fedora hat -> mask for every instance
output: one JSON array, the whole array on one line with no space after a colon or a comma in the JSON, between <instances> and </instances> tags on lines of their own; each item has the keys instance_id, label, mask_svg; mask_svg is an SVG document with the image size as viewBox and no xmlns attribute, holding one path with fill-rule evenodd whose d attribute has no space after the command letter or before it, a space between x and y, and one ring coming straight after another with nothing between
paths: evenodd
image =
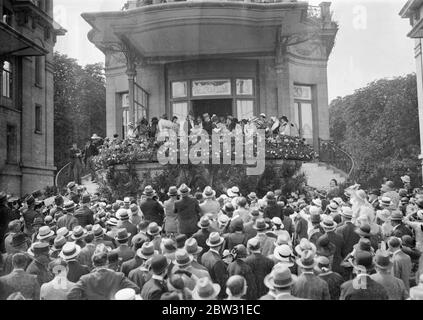
<instances>
[{"instance_id":1,"label":"fedora hat","mask_svg":"<svg viewBox=\"0 0 423 320\"><path fill-rule=\"evenodd\" d=\"M60 252L59 256L65 260L69 260L74 259L78 256L81 250L80 246L79 246L72 242L67 242L63 247L61 252Z\"/></svg>"},{"instance_id":2,"label":"fedora hat","mask_svg":"<svg viewBox=\"0 0 423 320\"><path fill-rule=\"evenodd\" d=\"M175 253L175 264L180 267L183 267L189 265L193 260L193 259L192 255L189 255L187 251L184 249L178 249Z\"/></svg>"},{"instance_id":3,"label":"fedora hat","mask_svg":"<svg viewBox=\"0 0 423 320\"><path fill-rule=\"evenodd\" d=\"M252 253L256 253L261 251L261 246L260 241L256 238L252 238L247 241L247 247Z\"/></svg>"},{"instance_id":4,"label":"fedora hat","mask_svg":"<svg viewBox=\"0 0 423 320\"><path fill-rule=\"evenodd\" d=\"M184 248L186 240L187 240L187 238L185 234L180 234L175 237L176 247L180 249Z\"/></svg>"},{"instance_id":5,"label":"fedora hat","mask_svg":"<svg viewBox=\"0 0 423 320\"><path fill-rule=\"evenodd\" d=\"M192 298L195 300L208 300L213 299L219 295L220 291L220 285L215 283L212 283L210 279L208 278L202 278L197 281L197 282L192 293Z\"/></svg>"},{"instance_id":6,"label":"fedora hat","mask_svg":"<svg viewBox=\"0 0 423 320\"><path fill-rule=\"evenodd\" d=\"M393 205L393 200L392 202L391 198L387 197L382 197L379 201L379 202L382 207L389 207Z\"/></svg>"},{"instance_id":7,"label":"fedora hat","mask_svg":"<svg viewBox=\"0 0 423 320\"><path fill-rule=\"evenodd\" d=\"M283 244L283 245L276 246L273 253L275 259L276 259L281 262L288 267L290 267L294 266L294 264L292 260L293 256L294 258L292 250L287 244Z\"/></svg>"},{"instance_id":8,"label":"fedora hat","mask_svg":"<svg viewBox=\"0 0 423 320\"><path fill-rule=\"evenodd\" d=\"M202 252L203 248L198 246L197 240L194 238L190 238L185 241L185 249L189 255L196 255Z\"/></svg>"},{"instance_id":9,"label":"fedora hat","mask_svg":"<svg viewBox=\"0 0 423 320\"><path fill-rule=\"evenodd\" d=\"M257 198L257 196L255 192L252 192L248 194L247 197L251 200L256 200Z\"/></svg>"},{"instance_id":10,"label":"fedora hat","mask_svg":"<svg viewBox=\"0 0 423 320\"><path fill-rule=\"evenodd\" d=\"M40 226L37 237L38 240L42 240L50 238L55 235L54 231L51 230L49 226L42 226L41 228Z\"/></svg>"},{"instance_id":11,"label":"fedora hat","mask_svg":"<svg viewBox=\"0 0 423 320\"><path fill-rule=\"evenodd\" d=\"M99 140L102 138L100 137L95 133L94 133L91 138L91 140Z\"/></svg>"},{"instance_id":12,"label":"fedora hat","mask_svg":"<svg viewBox=\"0 0 423 320\"><path fill-rule=\"evenodd\" d=\"M141 248L139 248L136 252L137 256L143 259L147 260L154 256L154 255L158 255L158 251L156 250L154 250L154 244L151 242L144 242Z\"/></svg>"},{"instance_id":13,"label":"fedora hat","mask_svg":"<svg viewBox=\"0 0 423 320\"><path fill-rule=\"evenodd\" d=\"M117 226L119 221L115 217L111 217L107 222L106 220L106 224L112 226Z\"/></svg>"},{"instance_id":14,"label":"fedora hat","mask_svg":"<svg viewBox=\"0 0 423 320\"><path fill-rule=\"evenodd\" d=\"M388 270L392 268L393 264L391 260L391 256L389 252L380 250L378 250L374 258L374 263L376 267L386 270Z\"/></svg>"},{"instance_id":15,"label":"fedora hat","mask_svg":"<svg viewBox=\"0 0 423 320\"><path fill-rule=\"evenodd\" d=\"M250 215L253 217L257 217L260 216L260 211L257 209L255 208L250 211Z\"/></svg>"},{"instance_id":16,"label":"fedora hat","mask_svg":"<svg viewBox=\"0 0 423 320\"><path fill-rule=\"evenodd\" d=\"M72 188L76 187L76 183L73 181L72 181L68 183L66 187L69 189L74 189Z\"/></svg>"},{"instance_id":17,"label":"fedora hat","mask_svg":"<svg viewBox=\"0 0 423 320\"><path fill-rule=\"evenodd\" d=\"M359 269L360 266L365 268L367 269L371 269L373 266L373 257L371 252L359 250L355 252L353 262L353 266L357 269Z\"/></svg>"},{"instance_id":18,"label":"fedora hat","mask_svg":"<svg viewBox=\"0 0 423 320\"><path fill-rule=\"evenodd\" d=\"M171 186L168 191L168 196L177 196L178 194L178 190L176 186Z\"/></svg>"},{"instance_id":19,"label":"fedora hat","mask_svg":"<svg viewBox=\"0 0 423 320\"><path fill-rule=\"evenodd\" d=\"M150 236L155 236L159 234L162 230L162 228L155 222L151 222L153 223L150 223L147 229L147 234L152 235Z\"/></svg>"},{"instance_id":20,"label":"fedora hat","mask_svg":"<svg viewBox=\"0 0 423 320\"><path fill-rule=\"evenodd\" d=\"M54 243L53 246L54 250L61 250L63 247L67 242L66 238L62 236L58 236L54 239Z\"/></svg>"},{"instance_id":21,"label":"fedora hat","mask_svg":"<svg viewBox=\"0 0 423 320\"><path fill-rule=\"evenodd\" d=\"M332 212L333 212L337 211L339 207L338 204L332 201L331 201L328 206L327 208Z\"/></svg>"},{"instance_id":22,"label":"fedora hat","mask_svg":"<svg viewBox=\"0 0 423 320\"><path fill-rule=\"evenodd\" d=\"M169 253L173 253L177 250L175 242L173 239L168 239L166 238L162 240L161 245L162 253L164 254Z\"/></svg>"},{"instance_id":23,"label":"fedora hat","mask_svg":"<svg viewBox=\"0 0 423 320\"><path fill-rule=\"evenodd\" d=\"M266 224L265 220L261 218L258 218L255 222L254 226L252 227L256 230L259 231L263 231L267 229L268 228L268 224Z\"/></svg>"},{"instance_id":24,"label":"fedora hat","mask_svg":"<svg viewBox=\"0 0 423 320\"><path fill-rule=\"evenodd\" d=\"M168 266L169 265L168 261L166 257L162 255L157 255L153 257L151 261L151 268L154 274L160 274L164 272Z\"/></svg>"},{"instance_id":25,"label":"fedora hat","mask_svg":"<svg viewBox=\"0 0 423 320\"><path fill-rule=\"evenodd\" d=\"M202 216L204 217L201 217L199 222L197 224L198 227L202 229L206 229L210 227L210 219L206 216Z\"/></svg>"},{"instance_id":26,"label":"fedora hat","mask_svg":"<svg viewBox=\"0 0 423 320\"><path fill-rule=\"evenodd\" d=\"M152 186L149 185L145 187L143 193L147 198L151 198L155 196L156 195L156 191L154 190Z\"/></svg>"},{"instance_id":27,"label":"fedora hat","mask_svg":"<svg viewBox=\"0 0 423 320\"><path fill-rule=\"evenodd\" d=\"M301 253L300 257L296 262L298 266L304 269L313 269L315 266L316 265L315 254L316 253L311 250L306 250Z\"/></svg>"},{"instance_id":28,"label":"fedora hat","mask_svg":"<svg viewBox=\"0 0 423 320\"><path fill-rule=\"evenodd\" d=\"M368 224L362 224L364 225L360 225L360 227L356 228L355 232L360 236L363 237L370 237L371 235L371 226Z\"/></svg>"},{"instance_id":29,"label":"fedora hat","mask_svg":"<svg viewBox=\"0 0 423 320\"><path fill-rule=\"evenodd\" d=\"M183 184L179 187L178 191L180 195L184 196L188 195L191 191L191 190L186 184Z\"/></svg>"},{"instance_id":30,"label":"fedora hat","mask_svg":"<svg viewBox=\"0 0 423 320\"><path fill-rule=\"evenodd\" d=\"M229 189L228 188L227 195L230 197L234 197L239 196L240 191L238 187L235 186L233 187Z\"/></svg>"},{"instance_id":31,"label":"fedora hat","mask_svg":"<svg viewBox=\"0 0 423 320\"><path fill-rule=\"evenodd\" d=\"M33 257L37 255L45 254L49 254L50 248L49 249L49 244L45 242L34 242L28 250L27 253L31 256Z\"/></svg>"},{"instance_id":32,"label":"fedora hat","mask_svg":"<svg viewBox=\"0 0 423 320\"><path fill-rule=\"evenodd\" d=\"M343 202L342 198L338 197L336 197L331 200L334 202L339 206L343 205L344 202Z\"/></svg>"},{"instance_id":33,"label":"fedora hat","mask_svg":"<svg viewBox=\"0 0 423 320\"><path fill-rule=\"evenodd\" d=\"M117 231L117 234L115 238L116 241L121 242L127 241L131 235L131 233L128 233L127 229L123 228L122 228Z\"/></svg>"},{"instance_id":34,"label":"fedora hat","mask_svg":"<svg viewBox=\"0 0 423 320\"><path fill-rule=\"evenodd\" d=\"M75 226L73 230L73 235L72 233L71 237L73 240L78 240L82 238L86 235L87 231L81 226Z\"/></svg>"},{"instance_id":35,"label":"fedora hat","mask_svg":"<svg viewBox=\"0 0 423 320\"><path fill-rule=\"evenodd\" d=\"M229 222L230 220L228 216L224 214L221 214L218 218L218 223L222 226L226 226Z\"/></svg>"},{"instance_id":36,"label":"fedora hat","mask_svg":"<svg viewBox=\"0 0 423 320\"><path fill-rule=\"evenodd\" d=\"M68 230L66 227L61 227L63 228L58 229L56 233L58 237L59 235L60 237L60 235L65 237L66 238L70 237L71 236L73 232Z\"/></svg>"},{"instance_id":37,"label":"fedora hat","mask_svg":"<svg viewBox=\"0 0 423 320\"><path fill-rule=\"evenodd\" d=\"M322 203L321 199L317 198L318 199L313 199L312 201L312 205L314 205L321 208L322 207Z\"/></svg>"},{"instance_id":38,"label":"fedora hat","mask_svg":"<svg viewBox=\"0 0 423 320\"><path fill-rule=\"evenodd\" d=\"M270 192L267 192L266 196L265 196L267 200L273 201L277 199L276 198L274 192L268 191Z\"/></svg>"},{"instance_id":39,"label":"fedora hat","mask_svg":"<svg viewBox=\"0 0 423 320\"><path fill-rule=\"evenodd\" d=\"M120 209L116 212L116 217L120 220L122 221L129 220L129 214L127 209L122 208Z\"/></svg>"},{"instance_id":40,"label":"fedora hat","mask_svg":"<svg viewBox=\"0 0 423 320\"><path fill-rule=\"evenodd\" d=\"M264 283L269 289L273 290L289 288L295 281L295 276L293 275L288 267L283 265L277 265L272 271L271 273L267 275L264 279Z\"/></svg>"},{"instance_id":41,"label":"fedora hat","mask_svg":"<svg viewBox=\"0 0 423 320\"><path fill-rule=\"evenodd\" d=\"M67 212L72 212L75 208L75 203L73 201L69 201L65 203L63 209Z\"/></svg>"},{"instance_id":42,"label":"fedora hat","mask_svg":"<svg viewBox=\"0 0 423 320\"><path fill-rule=\"evenodd\" d=\"M327 232L335 230L337 226L337 224L333 219L332 217L328 216L326 216L320 224L323 229Z\"/></svg>"},{"instance_id":43,"label":"fedora hat","mask_svg":"<svg viewBox=\"0 0 423 320\"><path fill-rule=\"evenodd\" d=\"M311 242L305 238L303 238L299 241L301 242L295 247L295 252L299 255L300 255L305 251L311 251L315 253L317 250L316 246Z\"/></svg>"},{"instance_id":44,"label":"fedora hat","mask_svg":"<svg viewBox=\"0 0 423 320\"><path fill-rule=\"evenodd\" d=\"M14 234L13 233L12 240L12 247L16 248L21 246L23 244L27 242L27 238L25 234L22 232L18 232Z\"/></svg>"},{"instance_id":45,"label":"fedora hat","mask_svg":"<svg viewBox=\"0 0 423 320\"><path fill-rule=\"evenodd\" d=\"M122 289L115 293L115 300L125 301L136 300L141 300L143 299L139 296L141 295L137 295L135 290L131 288L124 288L126 289Z\"/></svg>"},{"instance_id":46,"label":"fedora hat","mask_svg":"<svg viewBox=\"0 0 423 320\"><path fill-rule=\"evenodd\" d=\"M210 237L206 240L206 244L211 248L219 246L223 244L224 240L224 238L220 236L218 232L213 232L208 236Z\"/></svg>"},{"instance_id":47,"label":"fedora hat","mask_svg":"<svg viewBox=\"0 0 423 320\"><path fill-rule=\"evenodd\" d=\"M326 233L320 237L318 239L316 243L317 251L316 251L318 255L328 257L333 256L336 250L336 246L330 241Z\"/></svg>"},{"instance_id":48,"label":"fedora hat","mask_svg":"<svg viewBox=\"0 0 423 320\"><path fill-rule=\"evenodd\" d=\"M397 210L391 213L391 221L402 221L404 217L403 216L402 212L401 212Z\"/></svg>"},{"instance_id":49,"label":"fedora hat","mask_svg":"<svg viewBox=\"0 0 423 320\"><path fill-rule=\"evenodd\" d=\"M97 224L93 226L92 231L94 235L94 237L99 237L103 235L104 235L104 234L106 230L103 228L98 224Z\"/></svg>"},{"instance_id":50,"label":"fedora hat","mask_svg":"<svg viewBox=\"0 0 423 320\"><path fill-rule=\"evenodd\" d=\"M340 215L348 219L352 219L353 213L352 209L349 207L344 206L341 208Z\"/></svg>"},{"instance_id":51,"label":"fedora hat","mask_svg":"<svg viewBox=\"0 0 423 320\"><path fill-rule=\"evenodd\" d=\"M208 186L204 189L203 193L203 197L207 199L207 198L211 198L215 197L216 193L210 186Z\"/></svg>"},{"instance_id":52,"label":"fedora hat","mask_svg":"<svg viewBox=\"0 0 423 320\"><path fill-rule=\"evenodd\" d=\"M320 256L316 257L316 263L315 270L319 272L320 273L326 272L330 270L330 260L325 256Z\"/></svg>"}]
</instances>

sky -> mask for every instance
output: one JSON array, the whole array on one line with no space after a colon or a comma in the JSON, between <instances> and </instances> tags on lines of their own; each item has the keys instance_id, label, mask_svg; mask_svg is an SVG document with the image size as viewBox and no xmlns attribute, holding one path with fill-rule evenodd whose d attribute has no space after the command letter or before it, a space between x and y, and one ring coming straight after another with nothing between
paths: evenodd
<instances>
[{"instance_id":1,"label":"sky","mask_svg":"<svg viewBox=\"0 0 423 320\"><path fill-rule=\"evenodd\" d=\"M347 95L375 80L382 78L389 78L415 72L414 47L414 41L405 35L412 29L407 19L402 19L398 14L407 0L332 0L333 19L339 23L339 30L334 48L328 62L328 77L329 99ZM55 49L56 50L78 60L80 64L84 65L89 63L104 62L104 55L87 38L87 34L91 28L81 17L81 12L111 11L119 10L127 0L55 0L55 19L68 31L65 36L59 37ZM309 0L310 5L318 5L322 0Z\"/></svg>"}]
</instances>

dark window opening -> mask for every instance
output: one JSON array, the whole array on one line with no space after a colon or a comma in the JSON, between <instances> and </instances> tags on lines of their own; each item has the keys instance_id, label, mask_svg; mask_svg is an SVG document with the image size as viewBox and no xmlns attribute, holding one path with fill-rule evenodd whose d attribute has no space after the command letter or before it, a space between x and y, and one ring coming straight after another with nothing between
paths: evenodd
<instances>
[{"instance_id":1,"label":"dark window opening","mask_svg":"<svg viewBox=\"0 0 423 320\"><path fill-rule=\"evenodd\" d=\"M6 141L7 147L7 151L6 149L7 154L6 159L7 163L9 163L13 164L17 163L17 136L16 131L17 133L16 126L14 125L9 125L8 123L7 128Z\"/></svg>"}]
</instances>

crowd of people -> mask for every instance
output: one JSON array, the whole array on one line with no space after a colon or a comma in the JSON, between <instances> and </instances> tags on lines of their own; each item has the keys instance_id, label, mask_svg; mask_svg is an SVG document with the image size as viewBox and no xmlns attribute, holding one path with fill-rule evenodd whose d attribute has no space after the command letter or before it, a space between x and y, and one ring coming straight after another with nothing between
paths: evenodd
<instances>
[{"instance_id":1,"label":"crowd of people","mask_svg":"<svg viewBox=\"0 0 423 320\"><path fill-rule=\"evenodd\" d=\"M84 187L70 181L66 195L44 200L40 194L29 194L23 201L10 197L4 192L0 192L0 262L0 299L87 300L293 300L301 299L322 300L389 300L423 300L423 190L411 188L409 176L403 176L404 185L399 188L391 181L384 182L379 189L365 191L354 185L341 192L339 188L332 188L330 193L319 191L284 194L278 189L260 198L253 192L241 196L238 186L229 187L225 194L218 195L210 186L195 195L186 184L170 187L166 195L159 194L150 186L145 187L142 195L122 199L111 203L97 194L88 194Z\"/></svg>"}]
</instances>

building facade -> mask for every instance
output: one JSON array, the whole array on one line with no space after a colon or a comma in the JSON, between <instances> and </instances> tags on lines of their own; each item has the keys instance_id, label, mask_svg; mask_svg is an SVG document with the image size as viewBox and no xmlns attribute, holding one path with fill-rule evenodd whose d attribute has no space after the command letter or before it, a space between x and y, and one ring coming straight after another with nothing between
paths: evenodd
<instances>
[{"instance_id":1,"label":"building facade","mask_svg":"<svg viewBox=\"0 0 423 320\"><path fill-rule=\"evenodd\" d=\"M295 125L292 132L302 136L315 146L319 145L319 138L329 139L329 122L327 76L327 62L333 47L338 27L331 17L330 3L324 2L315 8L302 1L261 2L223 1L187 1L151 3L139 1L129 1L122 11L108 12L84 13L83 17L93 28L87 36L105 55L107 86L107 135L119 134L124 137L128 122L137 122L144 117L149 119L166 114L184 119L190 111L197 117L206 112L220 116L232 115L241 120L264 113L269 117L286 115Z\"/></svg>"},{"instance_id":2,"label":"building facade","mask_svg":"<svg viewBox=\"0 0 423 320\"><path fill-rule=\"evenodd\" d=\"M53 48L56 41L56 36L62 35L66 32L53 21L53 0L26 1L21 0L0 0L0 141L0 189L16 196L20 196L38 189L54 185L54 133L53 116L54 112L53 99L54 94L53 79Z\"/></svg>"},{"instance_id":3,"label":"building facade","mask_svg":"<svg viewBox=\"0 0 423 320\"><path fill-rule=\"evenodd\" d=\"M422 162L422 173L423 171L423 55L422 50L423 40L422 42L423 34L423 0L409 0L401 10L399 15L403 18L409 19L410 23L412 27L411 31L406 35L415 41L415 48L414 52L416 61L416 74L418 97L419 126L420 130L420 134L421 154L419 158Z\"/></svg>"}]
</instances>

